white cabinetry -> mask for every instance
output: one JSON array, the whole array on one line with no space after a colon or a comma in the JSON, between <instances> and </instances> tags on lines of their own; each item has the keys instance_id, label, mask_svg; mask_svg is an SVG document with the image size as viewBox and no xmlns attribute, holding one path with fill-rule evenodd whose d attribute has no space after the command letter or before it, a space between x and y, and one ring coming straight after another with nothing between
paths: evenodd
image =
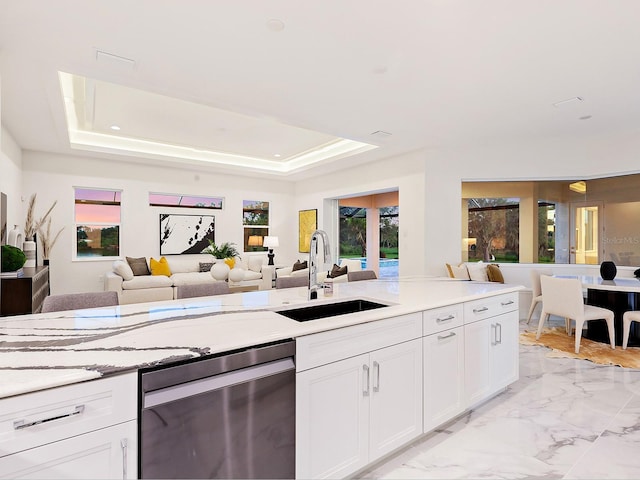
<instances>
[{"instance_id":1,"label":"white cabinetry","mask_svg":"<svg viewBox=\"0 0 640 480\"><path fill-rule=\"evenodd\" d=\"M422 349L420 338L422 329L420 313L368 323L299 338L298 343L296 421L296 478L343 478L420 435L422 431Z\"/></svg>"},{"instance_id":2,"label":"white cabinetry","mask_svg":"<svg viewBox=\"0 0 640 480\"><path fill-rule=\"evenodd\" d=\"M472 407L483 401L519 378L518 347L518 296L517 292L464 303L465 375L465 397L467 407Z\"/></svg>"},{"instance_id":3,"label":"white cabinetry","mask_svg":"<svg viewBox=\"0 0 640 480\"><path fill-rule=\"evenodd\" d=\"M137 407L137 373L131 373L7 398L0 401L0 478L136 478L137 474Z\"/></svg>"},{"instance_id":4,"label":"white cabinetry","mask_svg":"<svg viewBox=\"0 0 640 480\"><path fill-rule=\"evenodd\" d=\"M423 317L425 337L423 339L424 376L423 388L424 404L424 433L428 432L465 411L464 394L464 344L463 311L462 304L424 311Z\"/></svg>"}]
</instances>

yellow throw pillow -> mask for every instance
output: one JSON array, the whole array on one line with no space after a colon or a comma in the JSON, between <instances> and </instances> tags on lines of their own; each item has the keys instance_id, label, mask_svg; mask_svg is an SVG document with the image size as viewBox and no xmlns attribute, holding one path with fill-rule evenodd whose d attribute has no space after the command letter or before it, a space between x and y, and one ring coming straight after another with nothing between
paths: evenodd
<instances>
[{"instance_id":1,"label":"yellow throw pillow","mask_svg":"<svg viewBox=\"0 0 640 480\"><path fill-rule=\"evenodd\" d=\"M226 258L225 260L224 258L224 263L225 263L230 267L228 268L233 269L235 265L235 258Z\"/></svg>"},{"instance_id":2,"label":"yellow throw pillow","mask_svg":"<svg viewBox=\"0 0 640 480\"><path fill-rule=\"evenodd\" d=\"M150 262L151 272L152 275L164 275L169 277L172 274L168 263L164 256L158 261L153 258L150 258Z\"/></svg>"}]
</instances>

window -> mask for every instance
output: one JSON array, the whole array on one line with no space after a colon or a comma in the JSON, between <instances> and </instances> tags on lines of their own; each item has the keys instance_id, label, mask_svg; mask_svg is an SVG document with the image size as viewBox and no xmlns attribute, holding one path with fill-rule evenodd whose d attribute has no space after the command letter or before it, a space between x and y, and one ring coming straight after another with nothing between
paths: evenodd
<instances>
[{"instance_id":1,"label":"window","mask_svg":"<svg viewBox=\"0 0 640 480\"><path fill-rule=\"evenodd\" d=\"M223 197L194 196L175 194L157 193L149 192L149 206L162 206L186 208L198 208L219 209L223 208Z\"/></svg>"},{"instance_id":2,"label":"window","mask_svg":"<svg viewBox=\"0 0 640 480\"><path fill-rule=\"evenodd\" d=\"M75 187L75 213L76 239L75 258L82 259L113 257L119 257L120 253L121 191L115 190L81 188Z\"/></svg>"},{"instance_id":3,"label":"window","mask_svg":"<svg viewBox=\"0 0 640 480\"><path fill-rule=\"evenodd\" d=\"M269 236L269 202L259 201L243 200L244 252L260 252L268 250L263 245L264 237Z\"/></svg>"},{"instance_id":4,"label":"window","mask_svg":"<svg viewBox=\"0 0 640 480\"><path fill-rule=\"evenodd\" d=\"M468 228L463 228L462 249L463 260L488 260L492 254L496 261L505 262L570 264L598 264L608 259L621 266L640 267L640 241L636 220L640 215L640 175L635 174L585 180L474 182L462 182L463 217ZM507 205L509 199L517 199L517 205ZM505 211L512 211L511 217Z\"/></svg>"}]
</instances>

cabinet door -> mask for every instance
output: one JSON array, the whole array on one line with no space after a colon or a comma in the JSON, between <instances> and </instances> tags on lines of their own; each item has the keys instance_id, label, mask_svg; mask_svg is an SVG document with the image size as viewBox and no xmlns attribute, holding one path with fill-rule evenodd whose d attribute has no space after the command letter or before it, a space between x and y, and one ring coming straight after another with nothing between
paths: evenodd
<instances>
[{"instance_id":1,"label":"cabinet door","mask_svg":"<svg viewBox=\"0 0 640 480\"><path fill-rule=\"evenodd\" d=\"M459 327L431 335L423 338L424 376L424 433L428 432L463 412L465 408L464 399L464 332L463 327Z\"/></svg>"},{"instance_id":2,"label":"cabinet door","mask_svg":"<svg viewBox=\"0 0 640 480\"><path fill-rule=\"evenodd\" d=\"M492 323L492 319L490 318L472 323L464 325L465 363L465 381L464 385L465 397L465 407L472 407L487 398L492 392L490 369L491 368L492 344L495 333L495 327Z\"/></svg>"},{"instance_id":3,"label":"cabinet door","mask_svg":"<svg viewBox=\"0 0 640 480\"><path fill-rule=\"evenodd\" d=\"M301 372L296 375L296 478L343 478L366 465L368 461L368 448L369 396L371 389L369 373L369 354L364 354Z\"/></svg>"},{"instance_id":4,"label":"cabinet door","mask_svg":"<svg viewBox=\"0 0 640 480\"><path fill-rule=\"evenodd\" d=\"M99 479L137 478L137 421L130 421L125 423L91 432L13 454L0 459L0 478L88 479L86 478Z\"/></svg>"},{"instance_id":5,"label":"cabinet door","mask_svg":"<svg viewBox=\"0 0 640 480\"><path fill-rule=\"evenodd\" d=\"M388 347L370 353L371 399L369 453L369 462L377 459L422 434L422 343L421 338Z\"/></svg>"},{"instance_id":6,"label":"cabinet door","mask_svg":"<svg viewBox=\"0 0 640 480\"><path fill-rule=\"evenodd\" d=\"M492 350L491 382L495 392L518 380L519 376L519 333L518 316L517 312L511 312L496 317L492 320L496 329L495 333L496 337Z\"/></svg>"}]
</instances>

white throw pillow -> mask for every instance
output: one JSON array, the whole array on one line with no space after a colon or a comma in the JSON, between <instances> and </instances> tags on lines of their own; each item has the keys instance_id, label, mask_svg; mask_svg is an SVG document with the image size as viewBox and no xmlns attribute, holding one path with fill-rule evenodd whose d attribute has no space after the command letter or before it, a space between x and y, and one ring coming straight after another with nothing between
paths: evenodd
<instances>
[{"instance_id":1,"label":"white throw pillow","mask_svg":"<svg viewBox=\"0 0 640 480\"><path fill-rule=\"evenodd\" d=\"M451 278L466 280L470 280L469 272L466 265L463 263L457 266L451 265L447 263L446 267Z\"/></svg>"},{"instance_id":2,"label":"white throw pillow","mask_svg":"<svg viewBox=\"0 0 640 480\"><path fill-rule=\"evenodd\" d=\"M113 271L120 276L125 280L132 280L134 276L133 271L127 262L120 260L115 260L112 266Z\"/></svg>"},{"instance_id":3,"label":"white throw pillow","mask_svg":"<svg viewBox=\"0 0 640 480\"><path fill-rule=\"evenodd\" d=\"M264 258L261 256L250 256L248 259L248 270L249 270L260 273L264 262Z\"/></svg>"},{"instance_id":4,"label":"white throw pillow","mask_svg":"<svg viewBox=\"0 0 640 480\"><path fill-rule=\"evenodd\" d=\"M488 266L481 261L476 263L468 263L466 264L469 274L470 279L473 281L482 281L487 282L489 281L486 268Z\"/></svg>"}]
</instances>

